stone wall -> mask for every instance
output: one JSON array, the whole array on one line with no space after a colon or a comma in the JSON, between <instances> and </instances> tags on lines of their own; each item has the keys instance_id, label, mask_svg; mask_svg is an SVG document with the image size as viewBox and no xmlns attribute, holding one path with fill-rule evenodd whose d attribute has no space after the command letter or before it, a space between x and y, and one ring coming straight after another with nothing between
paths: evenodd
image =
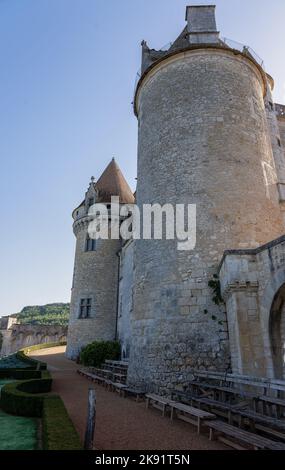
<instances>
[{"instance_id":1,"label":"stone wall","mask_svg":"<svg viewBox=\"0 0 285 470\"><path fill-rule=\"evenodd\" d=\"M0 352L0 355L7 355L15 352L25 347L46 343L50 343L62 341L66 341L67 331L67 327L56 325L51 325L15 324L14 322L6 329L1 329L3 339L2 348Z\"/></svg>"},{"instance_id":2,"label":"stone wall","mask_svg":"<svg viewBox=\"0 0 285 470\"><path fill-rule=\"evenodd\" d=\"M256 247L283 234L283 223L280 209L276 175L264 104L266 80L259 68L241 54L235 54L228 50L206 48L179 53L164 60L152 68L139 84L135 105L138 115L139 136L138 141L138 176L137 201L140 208L145 203L197 204L197 244L194 251L178 252L176 240L140 240L135 242L134 259L134 307L132 325L132 342L128 380L152 390L166 392L176 384L187 383L189 370L192 366L224 370L229 367L227 324L224 305L218 306L213 302L213 292L207 285L218 269L219 262L225 249Z\"/></svg>"},{"instance_id":3,"label":"stone wall","mask_svg":"<svg viewBox=\"0 0 285 470\"><path fill-rule=\"evenodd\" d=\"M131 331L131 318L133 310L133 256L134 242L129 240L122 248L120 256L120 268L119 291L119 300L118 323L118 333L117 331L118 338L121 344L122 358L123 359L129 358L130 353Z\"/></svg>"},{"instance_id":4,"label":"stone wall","mask_svg":"<svg viewBox=\"0 0 285 470\"><path fill-rule=\"evenodd\" d=\"M222 261L220 269L220 275L222 294L226 301L232 365L233 372L243 374L273 378L285 378L275 364L284 358L284 349L273 353L276 346L276 336L274 332L277 321L279 330L278 335L283 339L284 315L283 307L284 301L284 295L283 291L285 283L285 236L255 250L235 250L226 252ZM278 297L282 294L282 302L278 302Z\"/></svg>"},{"instance_id":5,"label":"stone wall","mask_svg":"<svg viewBox=\"0 0 285 470\"><path fill-rule=\"evenodd\" d=\"M282 213L284 213L285 209L284 205L285 201L285 155L284 148L281 141L280 128L278 121L276 110L274 105L272 96L273 84L271 78L268 82L267 93L265 97L265 105L268 127L271 141L271 145L273 154L273 159L276 171L278 191L279 191L279 200L281 204ZM284 215L284 221L285 219L285 213Z\"/></svg>"},{"instance_id":6,"label":"stone wall","mask_svg":"<svg viewBox=\"0 0 285 470\"><path fill-rule=\"evenodd\" d=\"M281 142L283 148L284 156L285 154L285 115L283 116L278 116L279 132L280 132ZM285 110L285 107L284 108Z\"/></svg>"}]
</instances>

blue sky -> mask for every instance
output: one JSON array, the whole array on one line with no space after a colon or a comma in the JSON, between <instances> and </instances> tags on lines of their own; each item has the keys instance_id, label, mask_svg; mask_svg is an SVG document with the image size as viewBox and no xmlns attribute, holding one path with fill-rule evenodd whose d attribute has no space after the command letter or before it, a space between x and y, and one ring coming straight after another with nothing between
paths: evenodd
<instances>
[{"instance_id":1,"label":"blue sky","mask_svg":"<svg viewBox=\"0 0 285 470\"><path fill-rule=\"evenodd\" d=\"M71 227L71 211L82 199L91 175L98 178L110 159L115 156L131 187L135 189L137 128L131 105L135 76L140 64L140 41L145 38L152 47L158 48L175 39L184 26L186 0L0 0L0 148L1 170L0 198L1 202L0 275L0 315L12 313L27 305L69 300L72 275L75 241ZM285 103L284 29L285 0L217 0L217 22L222 35L251 46L264 60L268 71L276 80L275 101ZM193 4L206 4L210 2L188 1Z\"/></svg>"}]
</instances>

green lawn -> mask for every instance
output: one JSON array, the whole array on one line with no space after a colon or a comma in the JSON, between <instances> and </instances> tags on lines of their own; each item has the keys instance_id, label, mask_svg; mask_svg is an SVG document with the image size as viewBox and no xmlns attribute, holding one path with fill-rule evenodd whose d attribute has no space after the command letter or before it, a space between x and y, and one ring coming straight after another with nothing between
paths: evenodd
<instances>
[{"instance_id":1,"label":"green lawn","mask_svg":"<svg viewBox=\"0 0 285 470\"><path fill-rule=\"evenodd\" d=\"M5 413L0 408L0 450L35 450L38 446L38 421L33 418L22 417L10 415ZM11 380L0 380L0 390L5 383L11 382Z\"/></svg>"}]
</instances>

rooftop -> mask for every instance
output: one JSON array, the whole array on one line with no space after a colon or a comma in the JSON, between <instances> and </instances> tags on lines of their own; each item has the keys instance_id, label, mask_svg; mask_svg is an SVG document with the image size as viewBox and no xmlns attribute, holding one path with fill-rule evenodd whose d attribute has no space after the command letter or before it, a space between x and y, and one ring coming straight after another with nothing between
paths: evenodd
<instances>
[{"instance_id":1,"label":"rooftop","mask_svg":"<svg viewBox=\"0 0 285 470\"><path fill-rule=\"evenodd\" d=\"M98 191L98 200L95 202L105 202L103 203L111 202L111 196L119 196L120 200L120 203L130 204L134 204L134 196L119 167L114 158L113 158L102 174L98 181L96 182L95 186Z\"/></svg>"}]
</instances>

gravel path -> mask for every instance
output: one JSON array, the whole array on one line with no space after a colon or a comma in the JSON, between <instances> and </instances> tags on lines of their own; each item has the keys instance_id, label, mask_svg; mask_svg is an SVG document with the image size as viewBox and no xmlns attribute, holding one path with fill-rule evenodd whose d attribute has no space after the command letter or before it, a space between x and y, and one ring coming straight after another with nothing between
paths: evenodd
<instances>
[{"instance_id":1,"label":"gravel path","mask_svg":"<svg viewBox=\"0 0 285 470\"><path fill-rule=\"evenodd\" d=\"M153 409L145 410L145 403L137 403L131 399L123 399L116 393L106 391L102 386L91 383L96 388L97 404L97 412L95 436L95 448L101 450L220 450L229 449L220 442L209 442L207 435L197 436L196 427L176 419L172 424L168 418L162 418L159 411ZM85 428L87 411L87 395L91 382L76 373L78 365L64 357L65 346L33 352L33 356L47 363L53 378L53 391L59 394L62 398L73 422L83 440Z\"/></svg>"}]
</instances>

